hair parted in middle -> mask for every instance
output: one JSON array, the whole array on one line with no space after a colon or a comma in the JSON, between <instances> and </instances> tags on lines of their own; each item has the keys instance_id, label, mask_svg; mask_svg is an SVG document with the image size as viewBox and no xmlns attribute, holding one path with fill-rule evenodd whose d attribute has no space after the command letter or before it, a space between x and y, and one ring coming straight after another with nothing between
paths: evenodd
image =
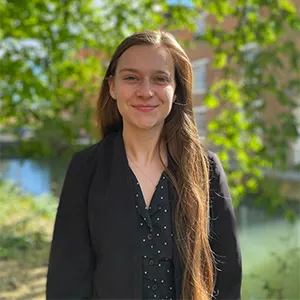
<instances>
[{"instance_id":1,"label":"hair parted in middle","mask_svg":"<svg viewBox=\"0 0 300 300\"><path fill-rule=\"evenodd\" d=\"M173 36L168 32L144 30L128 37L117 47L106 72L101 88L97 105L97 119L100 129L101 136L105 137L108 133L121 130L123 126L122 119L117 107L116 101L112 99L109 90L108 78L115 75L118 61L122 54L132 46L143 45L162 47L168 51L173 59L175 67L175 81L176 85L175 94L176 99L169 114L165 120L160 138L160 142L166 143L170 165L165 167L166 172L175 188L177 200L175 211L175 239L184 268L181 299L207 300L212 298L215 280L215 264L209 241L209 165L205 151L201 145L193 111L192 92L193 73L190 61L185 52Z\"/></svg>"}]
</instances>

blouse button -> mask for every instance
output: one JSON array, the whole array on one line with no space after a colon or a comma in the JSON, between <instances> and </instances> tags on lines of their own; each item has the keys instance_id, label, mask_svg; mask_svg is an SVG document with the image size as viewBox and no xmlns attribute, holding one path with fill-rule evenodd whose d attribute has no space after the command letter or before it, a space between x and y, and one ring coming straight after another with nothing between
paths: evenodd
<instances>
[{"instance_id":1,"label":"blouse button","mask_svg":"<svg viewBox=\"0 0 300 300\"><path fill-rule=\"evenodd\" d=\"M153 238L153 234L151 233L150 232L147 236L148 240L152 240Z\"/></svg>"},{"instance_id":2,"label":"blouse button","mask_svg":"<svg viewBox=\"0 0 300 300\"><path fill-rule=\"evenodd\" d=\"M154 265L154 263L155 263L153 259L150 259L149 261L149 265Z\"/></svg>"},{"instance_id":3,"label":"blouse button","mask_svg":"<svg viewBox=\"0 0 300 300\"><path fill-rule=\"evenodd\" d=\"M152 290L155 291L156 290L158 286L155 284L152 285Z\"/></svg>"}]
</instances>

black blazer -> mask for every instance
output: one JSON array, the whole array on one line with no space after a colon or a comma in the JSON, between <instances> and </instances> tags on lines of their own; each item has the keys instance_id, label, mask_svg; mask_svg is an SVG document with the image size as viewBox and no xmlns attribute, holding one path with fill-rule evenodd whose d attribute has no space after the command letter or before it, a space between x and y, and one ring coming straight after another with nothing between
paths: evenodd
<instances>
[{"instance_id":1,"label":"black blazer","mask_svg":"<svg viewBox=\"0 0 300 300\"><path fill-rule=\"evenodd\" d=\"M47 299L142 299L142 267L139 241L137 237L137 216L135 208L135 202L131 200L133 194L122 134L119 132L110 134L100 142L75 154L72 159L67 172L60 199L55 223L48 270L46 294ZM218 271L214 295L216 299L240 299L241 275L241 259L239 246L236 233L234 212L226 179L221 163L215 154L208 152L210 164L211 236L211 247L216 256ZM174 242L173 247L173 254L175 274L176 298L180 299L183 269L179 259L178 250ZM176 200L171 203L173 212Z\"/></svg>"}]
</instances>

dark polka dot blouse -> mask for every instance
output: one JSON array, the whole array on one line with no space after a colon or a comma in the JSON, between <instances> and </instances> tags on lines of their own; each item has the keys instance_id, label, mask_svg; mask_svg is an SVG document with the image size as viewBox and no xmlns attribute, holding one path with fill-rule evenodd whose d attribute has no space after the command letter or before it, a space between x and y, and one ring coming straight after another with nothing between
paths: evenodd
<instances>
[{"instance_id":1,"label":"dark polka dot blouse","mask_svg":"<svg viewBox=\"0 0 300 300\"><path fill-rule=\"evenodd\" d=\"M164 172L162 174L151 201L149 208L146 207L141 188L133 172L131 172L133 177L135 188L135 194L136 208L138 215L139 237L141 244L142 256L143 288L143 299L175 299L175 295L174 274L172 256L172 242L173 236L171 222L171 213L168 195L168 181Z\"/></svg>"}]
</instances>

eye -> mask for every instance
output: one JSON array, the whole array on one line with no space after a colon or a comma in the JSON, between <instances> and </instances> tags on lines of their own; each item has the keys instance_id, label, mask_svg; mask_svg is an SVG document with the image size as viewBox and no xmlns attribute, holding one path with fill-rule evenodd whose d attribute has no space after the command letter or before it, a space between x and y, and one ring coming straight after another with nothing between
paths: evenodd
<instances>
[{"instance_id":1,"label":"eye","mask_svg":"<svg viewBox=\"0 0 300 300\"><path fill-rule=\"evenodd\" d=\"M154 80L155 82L162 83L168 83L169 82L169 78L165 77L155 77Z\"/></svg>"},{"instance_id":2,"label":"eye","mask_svg":"<svg viewBox=\"0 0 300 300\"><path fill-rule=\"evenodd\" d=\"M138 79L134 76L128 76L123 79L126 81L134 81Z\"/></svg>"}]
</instances>

